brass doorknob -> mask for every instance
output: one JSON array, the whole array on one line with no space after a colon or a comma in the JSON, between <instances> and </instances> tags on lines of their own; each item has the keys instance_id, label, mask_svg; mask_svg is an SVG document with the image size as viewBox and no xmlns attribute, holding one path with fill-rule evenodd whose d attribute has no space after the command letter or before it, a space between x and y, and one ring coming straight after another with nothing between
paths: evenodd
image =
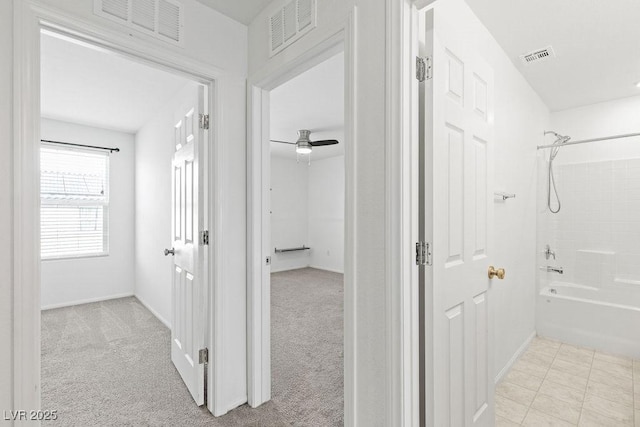
<instances>
[{"instance_id":1,"label":"brass doorknob","mask_svg":"<svg viewBox=\"0 0 640 427\"><path fill-rule=\"evenodd\" d=\"M489 279L493 279L494 277L498 277L498 279L504 279L506 273L504 268L499 268L497 269L493 266L489 266L488 271L488 275Z\"/></svg>"}]
</instances>

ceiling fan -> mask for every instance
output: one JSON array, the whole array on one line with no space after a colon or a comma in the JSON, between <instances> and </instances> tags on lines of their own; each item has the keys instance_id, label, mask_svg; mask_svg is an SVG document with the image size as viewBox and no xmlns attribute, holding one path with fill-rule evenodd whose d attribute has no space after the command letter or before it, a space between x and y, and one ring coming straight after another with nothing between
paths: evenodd
<instances>
[{"instance_id":1,"label":"ceiling fan","mask_svg":"<svg viewBox=\"0 0 640 427\"><path fill-rule=\"evenodd\" d=\"M320 146L333 145L337 144L340 142L334 139L326 140L311 141L310 136L311 130L298 130L298 138L296 142L291 142L275 140L271 140L272 142L288 144L296 146L296 154L310 154L312 151L312 147Z\"/></svg>"}]
</instances>

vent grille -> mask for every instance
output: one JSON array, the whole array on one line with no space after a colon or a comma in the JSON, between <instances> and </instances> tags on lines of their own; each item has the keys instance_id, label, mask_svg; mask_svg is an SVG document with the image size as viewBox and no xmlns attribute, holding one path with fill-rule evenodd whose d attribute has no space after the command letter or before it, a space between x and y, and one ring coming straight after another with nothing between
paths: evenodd
<instances>
[{"instance_id":1,"label":"vent grille","mask_svg":"<svg viewBox=\"0 0 640 427\"><path fill-rule=\"evenodd\" d=\"M175 0L94 0L94 14L115 21L164 41L179 45L183 44L182 36L183 22L183 5Z\"/></svg>"},{"instance_id":2,"label":"vent grille","mask_svg":"<svg viewBox=\"0 0 640 427\"><path fill-rule=\"evenodd\" d=\"M283 24L283 18L282 13L274 14L270 19L271 45L271 51L280 47L281 47L284 41Z\"/></svg>"},{"instance_id":3,"label":"vent grille","mask_svg":"<svg viewBox=\"0 0 640 427\"><path fill-rule=\"evenodd\" d=\"M128 19L129 13L129 0L102 0L102 11L105 13L117 18L124 20Z\"/></svg>"},{"instance_id":4,"label":"vent grille","mask_svg":"<svg viewBox=\"0 0 640 427\"><path fill-rule=\"evenodd\" d=\"M269 17L270 41L270 52L272 56L279 52L311 30L316 27L316 0L290 0L277 9L275 13Z\"/></svg>"},{"instance_id":5,"label":"vent grille","mask_svg":"<svg viewBox=\"0 0 640 427\"><path fill-rule=\"evenodd\" d=\"M526 54L520 56L521 61L525 64L529 64L546 60L552 58L556 56L554 51L552 47L548 45L548 47L530 52Z\"/></svg>"},{"instance_id":6,"label":"vent grille","mask_svg":"<svg viewBox=\"0 0 640 427\"><path fill-rule=\"evenodd\" d=\"M314 15L313 10L313 0L298 0L298 13L297 18L298 22L299 30L305 29L308 25L312 24Z\"/></svg>"},{"instance_id":7,"label":"vent grille","mask_svg":"<svg viewBox=\"0 0 640 427\"><path fill-rule=\"evenodd\" d=\"M289 40L296 35L297 31L296 24L296 4L295 0L285 6L283 11L284 17L284 38L285 42Z\"/></svg>"},{"instance_id":8,"label":"vent grille","mask_svg":"<svg viewBox=\"0 0 640 427\"><path fill-rule=\"evenodd\" d=\"M159 33L173 40L178 41L180 40L180 19L181 13L179 4L172 3L166 0L160 0L158 29Z\"/></svg>"},{"instance_id":9,"label":"vent grille","mask_svg":"<svg viewBox=\"0 0 640 427\"><path fill-rule=\"evenodd\" d=\"M132 3L132 23L136 24L151 31L155 31L155 26L156 4L155 0L137 0Z\"/></svg>"}]
</instances>

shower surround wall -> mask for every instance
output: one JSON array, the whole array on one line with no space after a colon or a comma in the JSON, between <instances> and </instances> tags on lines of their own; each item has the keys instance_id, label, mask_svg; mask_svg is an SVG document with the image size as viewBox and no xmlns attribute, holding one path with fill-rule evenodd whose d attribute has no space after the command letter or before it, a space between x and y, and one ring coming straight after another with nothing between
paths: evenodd
<instances>
[{"instance_id":1,"label":"shower surround wall","mask_svg":"<svg viewBox=\"0 0 640 427\"><path fill-rule=\"evenodd\" d=\"M640 321L640 137L628 138L563 147L553 163L557 187L562 206L559 214L551 214L547 208L547 182L548 150L539 153L538 234L538 265L563 267L564 275L539 271L539 294L536 320L538 333L575 344L640 357L640 332L635 332ZM632 97L554 113L551 118L552 130L576 140L640 132L640 97ZM543 252L547 243L555 253L557 258L546 260Z\"/></svg>"},{"instance_id":2,"label":"shower surround wall","mask_svg":"<svg viewBox=\"0 0 640 427\"><path fill-rule=\"evenodd\" d=\"M549 263L564 267L563 281L598 287L609 287L615 283L635 283L640 293L640 158L634 159L559 165L555 166L556 182L562 204L560 213L548 217L549 244L556 253L556 260L550 259ZM568 146L564 155L570 156Z\"/></svg>"}]
</instances>

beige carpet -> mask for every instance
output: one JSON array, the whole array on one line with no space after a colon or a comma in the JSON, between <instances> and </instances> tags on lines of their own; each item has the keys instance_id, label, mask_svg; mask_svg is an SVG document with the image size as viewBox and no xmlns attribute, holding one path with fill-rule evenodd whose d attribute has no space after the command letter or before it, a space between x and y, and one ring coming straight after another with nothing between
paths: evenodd
<instances>
[{"instance_id":1,"label":"beige carpet","mask_svg":"<svg viewBox=\"0 0 640 427\"><path fill-rule=\"evenodd\" d=\"M301 426L343 426L343 275L314 269L308 268L272 274L272 401L288 422Z\"/></svg>"},{"instance_id":2,"label":"beige carpet","mask_svg":"<svg viewBox=\"0 0 640 427\"><path fill-rule=\"evenodd\" d=\"M206 409L196 406L170 360L170 331L133 297L46 311L42 312L42 409L58 410L59 420L45 424L61 426L202 426L342 426L343 415L342 308L343 294L342 275L311 269L272 274L272 340L273 400L254 410L245 405L215 419Z\"/></svg>"}]
</instances>

